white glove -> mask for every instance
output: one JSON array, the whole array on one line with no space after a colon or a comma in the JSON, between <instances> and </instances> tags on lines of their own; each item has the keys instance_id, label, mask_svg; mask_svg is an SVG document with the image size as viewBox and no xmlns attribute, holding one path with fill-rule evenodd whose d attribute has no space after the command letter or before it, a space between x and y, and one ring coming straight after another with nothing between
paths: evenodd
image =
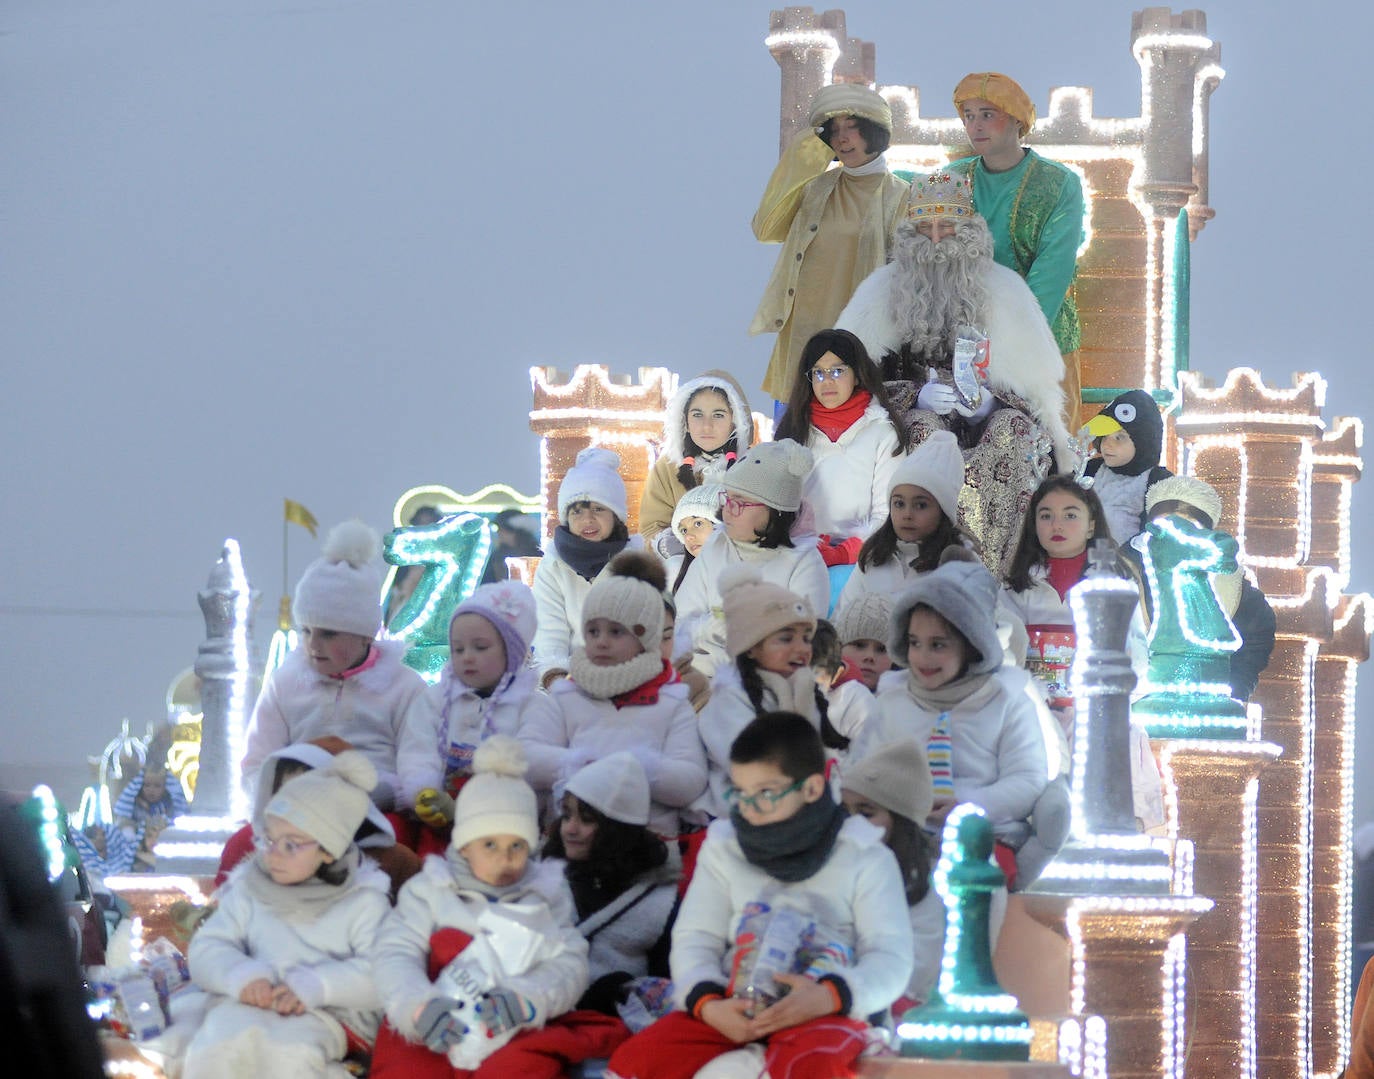
<instances>
[{"instance_id":1,"label":"white glove","mask_svg":"<svg viewBox=\"0 0 1374 1079\"><path fill-rule=\"evenodd\" d=\"M955 409L962 415L976 422L986 417L995 407L996 399L988 390L984 389L982 393L980 402L975 408L969 408L956 400Z\"/></svg>"},{"instance_id":2,"label":"white glove","mask_svg":"<svg viewBox=\"0 0 1374 1079\"><path fill-rule=\"evenodd\" d=\"M958 406L958 396L953 387L937 381L931 381L924 384L917 395L917 407L942 416L947 415Z\"/></svg>"}]
</instances>

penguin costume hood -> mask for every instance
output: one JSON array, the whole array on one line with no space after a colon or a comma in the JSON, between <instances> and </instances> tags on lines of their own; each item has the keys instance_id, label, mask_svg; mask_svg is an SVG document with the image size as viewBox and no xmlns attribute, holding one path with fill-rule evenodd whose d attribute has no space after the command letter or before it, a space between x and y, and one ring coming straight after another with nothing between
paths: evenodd
<instances>
[{"instance_id":1,"label":"penguin costume hood","mask_svg":"<svg viewBox=\"0 0 1374 1079\"><path fill-rule=\"evenodd\" d=\"M1085 425L1093 438L1094 448L1099 448L1101 437L1123 430L1131 437L1136 453L1129 464L1112 469L1121 475L1136 476L1159 466L1162 451L1163 421L1158 406L1149 392L1137 389L1118 395ZM1089 469L1089 475L1105 465L1097 458Z\"/></svg>"}]
</instances>

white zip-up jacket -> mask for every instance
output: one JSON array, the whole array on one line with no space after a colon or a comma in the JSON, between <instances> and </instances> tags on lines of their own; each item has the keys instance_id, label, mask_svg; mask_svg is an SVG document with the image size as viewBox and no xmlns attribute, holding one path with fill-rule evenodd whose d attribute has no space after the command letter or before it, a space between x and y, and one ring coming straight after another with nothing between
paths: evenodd
<instances>
[{"instance_id":1,"label":"white zip-up jacket","mask_svg":"<svg viewBox=\"0 0 1374 1079\"><path fill-rule=\"evenodd\" d=\"M885 409L874 400L856 421L834 442L818 428L812 426L806 442L814 457L812 470L804 482L802 496L814 513L816 530L836 540L857 536L865 539L888 517L888 498L892 476L902 457L892 455L898 446L898 436Z\"/></svg>"}]
</instances>

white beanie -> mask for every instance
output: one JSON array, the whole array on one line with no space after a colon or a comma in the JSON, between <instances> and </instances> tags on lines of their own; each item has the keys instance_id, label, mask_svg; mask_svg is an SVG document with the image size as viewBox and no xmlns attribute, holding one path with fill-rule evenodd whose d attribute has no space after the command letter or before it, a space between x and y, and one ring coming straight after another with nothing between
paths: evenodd
<instances>
[{"instance_id":1,"label":"white beanie","mask_svg":"<svg viewBox=\"0 0 1374 1079\"><path fill-rule=\"evenodd\" d=\"M568 782L565 790L610 819L631 825L647 825L650 818L651 793L648 779L643 767L633 754L621 750L581 768Z\"/></svg>"},{"instance_id":2,"label":"white beanie","mask_svg":"<svg viewBox=\"0 0 1374 1079\"><path fill-rule=\"evenodd\" d=\"M674 509L671 521L672 531L681 538L679 526L683 520L692 517L699 517L714 521L719 520L719 512L726 488L717 482L700 485L687 491L682 495Z\"/></svg>"},{"instance_id":3,"label":"white beanie","mask_svg":"<svg viewBox=\"0 0 1374 1079\"><path fill-rule=\"evenodd\" d=\"M337 525L328 534L321 557L307 567L296 588L293 612L297 626L356 634L368 638L375 637L381 627L381 592L383 573L377 559L381 549L381 540L378 533L360 520L350 520Z\"/></svg>"},{"instance_id":4,"label":"white beanie","mask_svg":"<svg viewBox=\"0 0 1374 1079\"><path fill-rule=\"evenodd\" d=\"M728 490L752 497L777 510L795 512L800 508L802 487L813 466L813 456L809 449L790 439L760 443L749 449L724 476L723 481Z\"/></svg>"},{"instance_id":5,"label":"white beanie","mask_svg":"<svg viewBox=\"0 0 1374 1079\"><path fill-rule=\"evenodd\" d=\"M874 592L865 592L856 596L842 607L835 617L834 626L841 646L860 640L873 640L885 643L889 640L892 603L888 596Z\"/></svg>"},{"instance_id":6,"label":"white beanie","mask_svg":"<svg viewBox=\"0 0 1374 1079\"><path fill-rule=\"evenodd\" d=\"M808 600L764 579L757 567L749 563L738 563L725 568L718 577L726 631L726 650L730 656L739 656L775 632L795 623L815 623L815 616Z\"/></svg>"},{"instance_id":7,"label":"white beanie","mask_svg":"<svg viewBox=\"0 0 1374 1079\"><path fill-rule=\"evenodd\" d=\"M338 754L320 767L289 779L265 807L264 816L276 817L297 828L316 841L332 858L338 858L348 849L371 804L369 793L377 784L377 773L370 761L358 750L348 750Z\"/></svg>"},{"instance_id":8,"label":"white beanie","mask_svg":"<svg viewBox=\"0 0 1374 1079\"><path fill-rule=\"evenodd\" d=\"M665 612L664 595L667 585L665 568L657 557L644 551L625 551L613 558L604 573L594 581L583 602L581 614L583 628L594 618L605 618L629 629L636 637L646 652L657 652L661 645Z\"/></svg>"},{"instance_id":9,"label":"white beanie","mask_svg":"<svg viewBox=\"0 0 1374 1079\"><path fill-rule=\"evenodd\" d=\"M911 485L925 489L934 497L946 517L954 524L958 524L958 500L965 476L964 460L955 436L947 431L936 431L910 453L894 471L888 489L889 498L898 485Z\"/></svg>"},{"instance_id":10,"label":"white beanie","mask_svg":"<svg viewBox=\"0 0 1374 1079\"><path fill-rule=\"evenodd\" d=\"M560 525L567 525L569 507L575 503L585 501L596 503L610 509L621 523L627 521L627 491L618 470L621 463L619 455L613 451L602 447L590 446L579 452L574 465L564 477L558 491L558 512Z\"/></svg>"},{"instance_id":11,"label":"white beanie","mask_svg":"<svg viewBox=\"0 0 1374 1079\"><path fill-rule=\"evenodd\" d=\"M1213 529L1218 527L1223 509L1220 496L1214 487L1195 476L1181 475L1171 475L1150 485L1146 493L1146 509L1148 514L1153 514L1155 507L1164 501L1179 501L1195 508L1208 517Z\"/></svg>"},{"instance_id":12,"label":"white beanie","mask_svg":"<svg viewBox=\"0 0 1374 1079\"><path fill-rule=\"evenodd\" d=\"M922 744L912 739L904 739L874 747L869 757L848 764L843 770L841 787L888 811L923 826L933 807L933 785L926 753Z\"/></svg>"},{"instance_id":13,"label":"white beanie","mask_svg":"<svg viewBox=\"0 0 1374 1079\"><path fill-rule=\"evenodd\" d=\"M454 621L462 614L476 614L487 620L498 632L502 639L506 654L506 672L512 675L525 665L537 627L537 607L533 593L529 586L513 580L506 580L480 586L456 608L450 622L450 633Z\"/></svg>"},{"instance_id":14,"label":"white beanie","mask_svg":"<svg viewBox=\"0 0 1374 1079\"><path fill-rule=\"evenodd\" d=\"M532 850L537 846L539 836L536 795L523 778L527 769L527 759L523 746L514 737L495 735L480 743L473 757L473 774L462 787L456 800L451 849L459 851L473 840L495 835L513 835L525 840Z\"/></svg>"}]
</instances>

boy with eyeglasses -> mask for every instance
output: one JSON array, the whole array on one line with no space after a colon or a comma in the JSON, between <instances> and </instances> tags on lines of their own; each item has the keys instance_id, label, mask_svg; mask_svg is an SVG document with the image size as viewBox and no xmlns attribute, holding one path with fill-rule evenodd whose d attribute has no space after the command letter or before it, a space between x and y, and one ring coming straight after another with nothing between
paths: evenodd
<instances>
[{"instance_id":1,"label":"boy with eyeglasses","mask_svg":"<svg viewBox=\"0 0 1374 1079\"><path fill-rule=\"evenodd\" d=\"M861 818L848 817L827 784L824 747L812 722L794 713L774 712L757 717L739 735L730 749L730 817L712 823L674 928L670 965L680 1008L624 1044L611 1058L607 1075L622 1079L687 1079L710 1061L737 1051L742 1069L803 1079L850 1076L864 1047L868 1018L883 1012L904 989L914 957L900 871L879 830ZM749 999L728 994L743 921L763 909L790 913L824 930L830 956L845 957L823 973L774 974L773 979L786 995L758 1011Z\"/></svg>"}]
</instances>

